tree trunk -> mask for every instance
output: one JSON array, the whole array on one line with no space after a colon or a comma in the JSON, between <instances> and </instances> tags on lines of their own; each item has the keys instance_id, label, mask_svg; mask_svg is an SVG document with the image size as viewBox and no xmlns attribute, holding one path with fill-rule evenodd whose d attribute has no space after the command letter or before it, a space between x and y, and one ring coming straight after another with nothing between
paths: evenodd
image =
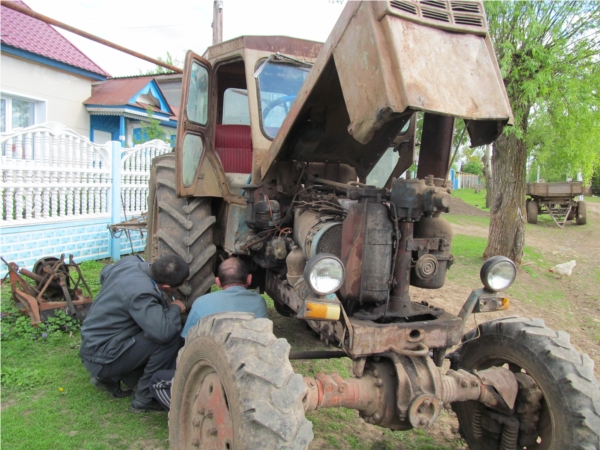
<instances>
[{"instance_id":1,"label":"tree trunk","mask_svg":"<svg viewBox=\"0 0 600 450\"><path fill-rule=\"evenodd\" d=\"M520 266L524 248L525 210L526 147L523 141L513 134L509 136L502 134L494 144L494 150L492 158L492 182L494 193L491 211L488 245L484 253L484 258L500 255L506 256Z\"/></svg>"},{"instance_id":2,"label":"tree trunk","mask_svg":"<svg viewBox=\"0 0 600 450\"><path fill-rule=\"evenodd\" d=\"M483 177L485 182L486 194L485 203L486 201L486 208L491 208L491 205L493 197L493 184L491 166L491 145L486 145L482 159L483 166L482 171Z\"/></svg>"}]
</instances>

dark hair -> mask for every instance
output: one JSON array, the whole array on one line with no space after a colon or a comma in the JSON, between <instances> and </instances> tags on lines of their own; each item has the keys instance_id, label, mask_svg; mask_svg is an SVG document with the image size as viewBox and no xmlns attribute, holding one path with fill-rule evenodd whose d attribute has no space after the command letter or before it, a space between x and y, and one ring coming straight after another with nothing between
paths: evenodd
<instances>
[{"instance_id":1,"label":"dark hair","mask_svg":"<svg viewBox=\"0 0 600 450\"><path fill-rule=\"evenodd\" d=\"M167 255L159 258L151 264L150 269L152 279L158 284L164 284L173 287L178 287L182 285L189 276L189 267L184 259L177 255Z\"/></svg>"},{"instance_id":2,"label":"dark hair","mask_svg":"<svg viewBox=\"0 0 600 450\"><path fill-rule=\"evenodd\" d=\"M222 286L226 286L234 284L240 284L245 285L249 272L244 261L238 258L229 258L222 262L218 269L217 275Z\"/></svg>"}]
</instances>

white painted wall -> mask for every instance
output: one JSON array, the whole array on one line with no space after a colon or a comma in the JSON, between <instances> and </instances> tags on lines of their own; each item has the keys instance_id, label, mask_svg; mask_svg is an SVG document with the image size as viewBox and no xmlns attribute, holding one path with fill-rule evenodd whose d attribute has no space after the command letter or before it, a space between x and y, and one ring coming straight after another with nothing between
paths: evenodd
<instances>
[{"instance_id":1,"label":"white painted wall","mask_svg":"<svg viewBox=\"0 0 600 450\"><path fill-rule=\"evenodd\" d=\"M91 96L91 80L18 58L2 53L1 58L0 83L0 90L7 95L16 95L46 102L46 113L43 121L60 122L83 136L89 137L90 123L90 117L82 102Z\"/></svg>"}]
</instances>

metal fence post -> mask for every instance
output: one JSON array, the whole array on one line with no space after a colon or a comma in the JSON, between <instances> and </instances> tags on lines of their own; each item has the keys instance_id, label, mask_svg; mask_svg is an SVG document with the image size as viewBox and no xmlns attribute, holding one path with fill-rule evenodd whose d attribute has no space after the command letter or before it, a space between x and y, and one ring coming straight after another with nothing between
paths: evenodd
<instances>
[{"instance_id":1,"label":"metal fence post","mask_svg":"<svg viewBox=\"0 0 600 450\"><path fill-rule=\"evenodd\" d=\"M111 164L112 177L111 198L111 224L115 224L120 222L121 216L122 201L121 198L121 161L122 147L121 142L116 141L112 141ZM115 261L119 260L121 255L120 238L116 238L111 233L110 242L110 249L111 259Z\"/></svg>"}]
</instances>

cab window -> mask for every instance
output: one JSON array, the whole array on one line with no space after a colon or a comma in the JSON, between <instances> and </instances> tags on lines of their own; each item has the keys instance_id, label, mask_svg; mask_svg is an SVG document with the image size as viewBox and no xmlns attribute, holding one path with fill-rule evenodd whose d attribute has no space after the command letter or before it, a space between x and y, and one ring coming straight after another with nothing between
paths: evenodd
<instances>
[{"instance_id":1,"label":"cab window","mask_svg":"<svg viewBox=\"0 0 600 450\"><path fill-rule=\"evenodd\" d=\"M267 60L258 70L259 103L261 110L261 125L263 132L268 139L273 139L277 133L289 111L291 106L295 99L310 70L310 67L288 62L282 62Z\"/></svg>"}]
</instances>

